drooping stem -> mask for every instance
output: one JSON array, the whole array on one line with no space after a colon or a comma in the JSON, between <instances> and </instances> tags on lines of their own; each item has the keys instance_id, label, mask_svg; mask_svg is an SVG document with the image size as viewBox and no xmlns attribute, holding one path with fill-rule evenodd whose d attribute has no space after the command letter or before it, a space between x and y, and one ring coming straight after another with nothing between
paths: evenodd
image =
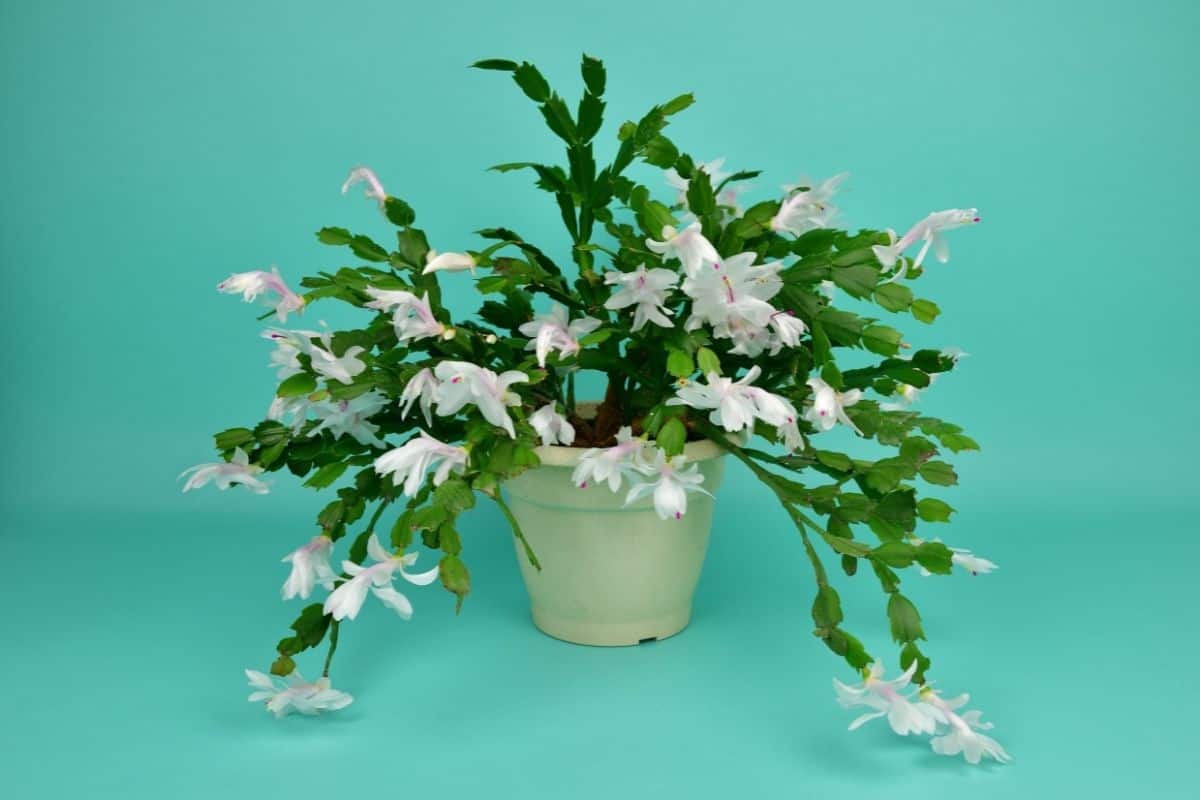
<instances>
[{"instance_id":1,"label":"drooping stem","mask_svg":"<svg viewBox=\"0 0 1200 800\"><path fill-rule=\"evenodd\" d=\"M523 532L519 524L508 505L503 498L500 490L497 490L493 499L499 507L507 520L515 537L519 540L522 545L527 558L532 566L536 569L540 571L542 568L533 550L525 537Z\"/></svg>"},{"instance_id":2,"label":"drooping stem","mask_svg":"<svg viewBox=\"0 0 1200 800\"><path fill-rule=\"evenodd\" d=\"M338 645L339 623L336 619L330 622L329 641L329 648L324 663L322 676L328 678L332 661Z\"/></svg>"},{"instance_id":3,"label":"drooping stem","mask_svg":"<svg viewBox=\"0 0 1200 800\"><path fill-rule=\"evenodd\" d=\"M778 477L760 465L740 447L729 441L725 433L703 419L696 423L696 427L714 442L741 461L764 483L775 493L799 532L808 558L812 566L818 586L828 586L827 574L808 534L808 527L823 536L829 536L822 528L800 511L788 497Z\"/></svg>"},{"instance_id":4,"label":"drooping stem","mask_svg":"<svg viewBox=\"0 0 1200 800\"><path fill-rule=\"evenodd\" d=\"M391 501L389 498L383 498L372 515L363 534L368 537L373 533L377 523L383 512Z\"/></svg>"},{"instance_id":5,"label":"drooping stem","mask_svg":"<svg viewBox=\"0 0 1200 800\"><path fill-rule=\"evenodd\" d=\"M339 621L331 619L329 629L329 648L324 663L322 675L328 678L332 661L338 645ZM383 512L391 502L390 498L383 497L380 501L363 532L359 535L356 544L369 538L372 534ZM339 579L345 582L350 576L343 572Z\"/></svg>"},{"instance_id":6,"label":"drooping stem","mask_svg":"<svg viewBox=\"0 0 1200 800\"><path fill-rule=\"evenodd\" d=\"M828 584L828 576L809 535L810 530L820 536L837 552L861 558L869 554L871 550L851 540L832 535L796 507L795 495L799 485L769 471L756 461L753 455L729 440L724 431L704 420L694 423L697 430L742 462L765 484L773 491L792 520L800 535L818 587L818 598L814 605L813 618L818 627L814 632L834 653L840 656L853 668L860 672L874 660L858 640L841 627L841 612L836 590ZM822 602L831 604L836 611L832 618L827 609L821 606Z\"/></svg>"}]
</instances>

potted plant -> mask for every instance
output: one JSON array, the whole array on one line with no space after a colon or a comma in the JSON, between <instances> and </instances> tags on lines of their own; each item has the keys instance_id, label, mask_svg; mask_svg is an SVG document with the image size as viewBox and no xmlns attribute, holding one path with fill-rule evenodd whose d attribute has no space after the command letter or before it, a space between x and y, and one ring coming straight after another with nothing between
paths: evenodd
<instances>
[{"instance_id":1,"label":"potted plant","mask_svg":"<svg viewBox=\"0 0 1200 800\"><path fill-rule=\"evenodd\" d=\"M850 727L884 715L897 734L930 734L936 752L1008 760L978 715L931 687L920 614L902 590L900 571L983 573L995 565L924 535L925 525L948 521L952 508L917 489L956 483L955 470L940 454L978 448L960 427L911 410L917 394L958 364L961 351L911 350L896 327L834 306L839 293L928 324L940 309L911 291L930 255L946 261L946 231L980 221L973 209L934 212L899 237L891 231L837 229L834 196L845 175L787 186L780 195L743 207L742 186L759 172L724 172L722 162L699 163L664 133L670 119L694 101L683 94L618 127L612 162L598 163L593 144L603 125L605 69L598 59L582 58L583 96L573 112L532 64L494 59L473 66L509 73L566 148L565 165L518 162L492 167L497 172L528 171L552 198L573 243L570 266L505 227L477 231L484 244L441 253L428 242L409 203L389 193L366 166L353 169L341 191L360 184L395 229L395 246L338 226L318 231L319 242L348 250L360 265L304 277L295 291L276 270L233 274L218 289L269 302L280 326L315 303L342 302L363 310L363 326L348 330L268 328L279 385L264 422L215 435L220 460L188 469L185 491L209 482L266 493L265 473L287 470L315 489L340 487L317 516L317 534L291 552L283 599L323 597L301 609L267 674L248 671L254 695L278 715L339 709L352 699L329 684L329 671L341 628L375 600L408 619L414 607L398 586L439 582L462 603L471 588L457 518L481 497L498 505L512 532L539 628L569 641L610 645L668 636L686 626L711 523L713 498L726 460L742 464L775 495L794 523L813 572L813 633L859 677L853 686L834 681L839 702L866 710ZM832 572L879 581L899 656L895 679L846 627ZM821 446L822 435L839 425L882 446L881 456L870 461ZM444 281L471 281L485 299L473 318L454 318L442 297ZM662 201L633 177L636 161L662 169L673 194ZM307 682L296 670L295 657L325 642L328 648L321 679ZM607 386L600 397L576 397L582 372L603 373ZM440 559L432 569L415 568L417 539ZM845 352L870 356L852 369L838 363Z\"/></svg>"}]
</instances>

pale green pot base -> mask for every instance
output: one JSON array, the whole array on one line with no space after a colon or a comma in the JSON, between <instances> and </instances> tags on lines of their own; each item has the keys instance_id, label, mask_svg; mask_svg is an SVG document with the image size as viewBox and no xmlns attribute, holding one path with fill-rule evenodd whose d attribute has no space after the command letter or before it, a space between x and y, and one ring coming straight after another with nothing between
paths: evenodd
<instances>
[{"instance_id":1,"label":"pale green pot base","mask_svg":"<svg viewBox=\"0 0 1200 800\"><path fill-rule=\"evenodd\" d=\"M670 637L689 625L692 601L707 549L713 514L713 498L699 493L688 494L688 512L680 519L660 520L649 497L624 507L627 483L615 494L605 484L579 489L570 477L583 448L542 447L537 450L543 464L507 482L504 488L511 508L543 569L534 569L519 541L516 545L517 558L531 601L533 623L544 633L567 642L599 646L625 646ZM723 451L710 441L688 443L684 455L700 465L706 490L715 493L724 472Z\"/></svg>"}]
</instances>

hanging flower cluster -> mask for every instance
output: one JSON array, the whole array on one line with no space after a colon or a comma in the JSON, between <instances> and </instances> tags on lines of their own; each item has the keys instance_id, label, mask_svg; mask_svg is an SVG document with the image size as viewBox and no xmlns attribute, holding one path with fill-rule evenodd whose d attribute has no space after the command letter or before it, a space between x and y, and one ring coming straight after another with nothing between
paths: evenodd
<instances>
[{"instance_id":1,"label":"hanging flower cluster","mask_svg":"<svg viewBox=\"0 0 1200 800\"><path fill-rule=\"evenodd\" d=\"M688 441L710 440L742 463L781 502L798 529L817 584L812 613L816 636L863 679L857 687L835 682L840 703L868 710L850 726L883 716L898 734L931 734L934 752L1003 761L1007 756L963 698L945 700L931 687L921 614L902 590L902 572L987 574L996 564L917 531L948 520L954 509L924 491L958 481L944 455L978 448L959 426L912 410L924 393L966 355L960 349L917 349L881 317L834 307L842 295L928 325L941 313L936 303L913 293L929 253L946 262L948 232L980 222L976 209L936 210L899 236L890 230L841 231L836 196L849 176L801 180L754 203L746 184L758 171L726 171L724 159L697 162L665 134L671 118L693 102L683 94L618 127L613 160L598 165L593 144L603 124L605 71L599 60L583 57L584 95L575 114L533 65L493 58L475 66L510 74L567 149L567 164L498 164L496 171L529 170L552 199L571 239L570 265L504 227L483 229L477 249L435 250L416 224L416 212L364 165L352 169L341 191L360 186L393 231L396 247L343 227L322 228L316 237L354 265L303 277L295 292L276 269L232 274L218 290L268 303L280 326L317 303L341 302L362 312L362 327L343 330L271 327L262 334L274 347L269 363L279 384L261 422L216 434L219 460L186 470L184 492L208 484L268 493L267 474L287 470L315 489L338 487L309 533L287 555L282 598L309 601L278 645L270 676L247 671L254 694L274 714L330 712L350 704L350 695L331 689L328 675L340 628L378 604L408 620L415 604L399 587L441 583L461 605L471 588L457 521L481 497L498 504L533 566L541 568L505 500L504 482L539 464L548 447L575 448L570 491L608 492L671 523L712 498L699 465L689 459ZM880 582L903 674L886 682L882 665L845 626L840 602L819 547L850 577L862 572ZM455 319L442 299L443 287L469 283L485 298L475 316ZM608 389L598 405L576 402L576 379L584 371L605 374ZM310 683L297 673L295 659L324 642L329 646L322 678ZM662 201L628 169L637 161L662 169L669 195ZM870 440L884 450L875 460L838 452L839 441ZM436 567L414 573L419 545L438 554ZM840 355L857 352L852 368Z\"/></svg>"},{"instance_id":2,"label":"hanging flower cluster","mask_svg":"<svg viewBox=\"0 0 1200 800\"><path fill-rule=\"evenodd\" d=\"M850 687L834 678L833 682L839 704L846 708L864 707L870 710L853 720L848 727L853 730L874 719L885 717L892 730L899 735L922 734L931 735L932 750L943 755L962 755L968 763L978 764L984 756L1005 764L1011 758L999 743L980 732L991 729L992 725L981 721L981 711L957 711L970 700L967 693L946 701L932 686L926 685L918 691L905 691L910 685L918 664L914 661L897 679L883 680L883 666L877 662L864 671L863 683Z\"/></svg>"}]
</instances>

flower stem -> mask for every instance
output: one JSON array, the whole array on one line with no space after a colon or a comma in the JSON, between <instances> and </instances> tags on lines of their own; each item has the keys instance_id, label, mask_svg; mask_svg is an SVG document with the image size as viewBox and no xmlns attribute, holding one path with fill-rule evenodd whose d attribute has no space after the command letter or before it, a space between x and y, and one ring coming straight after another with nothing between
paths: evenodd
<instances>
[{"instance_id":1,"label":"flower stem","mask_svg":"<svg viewBox=\"0 0 1200 800\"><path fill-rule=\"evenodd\" d=\"M339 625L338 620L331 620L329 630L329 648L324 663L322 675L328 678L332 661L338 645ZM383 512L391 504L391 499L386 497L380 500L379 504L373 513L364 531L357 538L361 540L371 536ZM338 579L344 581L351 577L343 572Z\"/></svg>"},{"instance_id":2,"label":"flower stem","mask_svg":"<svg viewBox=\"0 0 1200 800\"><path fill-rule=\"evenodd\" d=\"M329 648L324 663L322 676L328 678L333 657L336 651L338 643L339 623L336 619L330 622L329 643Z\"/></svg>"},{"instance_id":3,"label":"flower stem","mask_svg":"<svg viewBox=\"0 0 1200 800\"><path fill-rule=\"evenodd\" d=\"M695 424L707 437L740 460L764 483L774 492L795 525L801 537L808 558L812 566L818 586L828 586L827 574L806 530L810 528L824 537L828 535L823 529L799 510L787 496L777 477L759 464L746 452L740 447L729 441L722 431L702 419Z\"/></svg>"}]
</instances>

